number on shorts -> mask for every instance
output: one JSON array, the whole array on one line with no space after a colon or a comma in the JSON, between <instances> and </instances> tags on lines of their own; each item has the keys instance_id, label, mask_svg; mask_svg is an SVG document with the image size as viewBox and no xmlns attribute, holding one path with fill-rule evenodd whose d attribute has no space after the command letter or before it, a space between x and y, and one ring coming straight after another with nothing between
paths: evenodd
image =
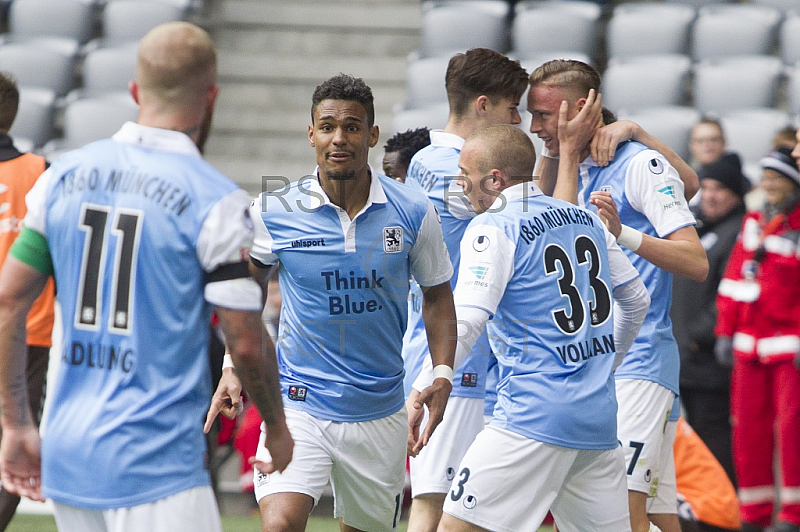
<instances>
[{"instance_id":1,"label":"number on shorts","mask_svg":"<svg viewBox=\"0 0 800 532\"><path fill-rule=\"evenodd\" d=\"M461 477L457 484L457 491L451 491L451 499L454 501L458 501L462 496L464 492L464 484L468 481L470 474L470 470L467 468L463 468L459 474Z\"/></svg>"},{"instance_id":2,"label":"number on shorts","mask_svg":"<svg viewBox=\"0 0 800 532\"><path fill-rule=\"evenodd\" d=\"M559 309L552 313L555 324L562 331L567 334L573 334L582 328L585 322L587 306L592 326L599 326L606 322L610 315L612 306L610 290L606 284L599 276L601 269L600 255L594 241L587 237L581 236L575 240L575 252L578 265L584 265L588 263L590 279L590 285L594 294L594 299L586 306L578 289L574 284L575 279L573 262L565 250L557 244L551 244L545 249L544 260L545 271L546 275L552 275L558 272L557 264L561 265L562 274L557 281L561 295L568 298L572 314L568 315L566 309Z\"/></svg>"},{"instance_id":3,"label":"number on shorts","mask_svg":"<svg viewBox=\"0 0 800 532\"><path fill-rule=\"evenodd\" d=\"M107 248L106 223L111 211L109 207L98 205L83 204L79 229L86 234L84 245L77 304L74 318L76 327L95 329L99 326L99 316L101 309L104 266ZM111 234L118 240L114 262L111 301L112 308L109 317L109 332L121 334L129 334L132 327L131 316L132 301L131 296L135 274L141 225L142 211L128 209L118 209L112 223Z\"/></svg>"},{"instance_id":4,"label":"number on shorts","mask_svg":"<svg viewBox=\"0 0 800 532\"><path fill-rule=\"evenodd\" d=\"M639 457L644 446L643 442L630 441L629 446L635 449L627 470L627 475L632 475Z\"/></svg>"}]
</instances>

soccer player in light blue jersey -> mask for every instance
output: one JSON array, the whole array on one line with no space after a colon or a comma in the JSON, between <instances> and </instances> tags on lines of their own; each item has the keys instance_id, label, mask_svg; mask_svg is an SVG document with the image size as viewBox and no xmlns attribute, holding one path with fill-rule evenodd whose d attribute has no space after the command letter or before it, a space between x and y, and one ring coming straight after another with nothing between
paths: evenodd
<instances>
[{"instance_id":1,"label":"soccer player in light blue jersey","mask_svg":"<svg viewBox=\"0 0 800 532\"><path fill-rule=\"evenodd\" d=\"M389 531L397 527L404 484L405 451L410 429L404 405L402 339L406 327L409 280L412 275L423 288L422 309L431 347L430 354L439 378L422 394L433 419L421 437L426 441L441 419L452 385L452 365L456 328L450 281L452 270L435 208L421 191L374 172L368 164L368 151L378 140L371 89L360 79L344 74L326 80L313 93L308 140L316 152L317 169L312 174L273 193L262 193L251 208L256 221L256 239L250 256L262 281L273 267L278 269L282 304L278 351L282 388L288 423L296 442L295 460L283 474L256 475L254 481L264 531L303 530L312 509L330 480L335 495L334 510L343 530ZM267 454L260 448L256 459L264 460Z\"/></svg>"},{"instance_id":2,"label":"soccer player in light blue jersey","mask_svg":"<svg viewBox=\"0 0 800 532\"><path fill-rule=\"evenodd\" d=\"M455 179L459 172L458 161L463 139L481 127L496 124L519 124L521 120L518 109L520 99L527 85L527 73L518 62L492 50L478 48L454 55L450 60L445 78L450 110L449 118L444 130L435 130L430 133L431 145L422 149L412 158L407 175L407 184L423 189L440 214L444 236L454 271L458 271L461 238L474 214ZM492 355L485 336L477 342L472 354L456 369L453 390L443 422L428 446L421 450L411 449L410 469L412 500L408 526L410 532L434 532L438 524L445 495L458 465L474 437L483 427L482 416L487 368ZM411 386L428 354L428 340L417 298L412 298L409 313L409 326L404 339L403 351L406 373L406 387L409 408L417 400ZM451 280L451 286L455 287L457 279L455 274Z\"/></svg>"},{"instance_id":3,"label":"soccer player in light blue jersey","mask_svg":"<svg viewBox=\"0 0 800 532\"><path fill-rule=\"evenodd\" d=\"M672 273L701 281L709 271L707 258L693 226L695 222L684 198L684 184L675 168L662 154L634 141L613 145L613 161L602 167L590 154L596 146L587 143L567 155L581 161L579 172L569 175L559 173L554 196L595 209L623 247L648 288L652 302L648 316L632 349L615 373L619 406L619 437L626 451L629 496L632 530L636 532L649 531L651 522L666 532L678 532L672 441L679 412L678 392L679 356L669 317ZM590 91L599 91L600 76L596 69L579 61L555 60L543 64L532 73L527 107L532 114L531 132L543 139L550 156L559 156L561 142L570 138L571 127L566 127L583 107ZM589 129L596 129L603 124L589 124ZM690 193L695 193L695 174Z\"/></svg>"},{"instance_id":4,"label":"soccer player in light blue jersey","mask_svg":"<svg viewBox=\"0 0 800 532\"><path fill-rule=\"evenodd\" d=\"M171 532L183 529L220 532L221 526L208 470L202 419L211 395L207 352L209 316L215 308L243 382L269 427L267 446L274 460L262 466L265 472L282 471L292 458L293 445L281 404L274 347L260 322L261 290L248 274L247 257L254 233L247 194L203 160L201 154L218 91L215 46L206 32L190 23L176 22L156 27L141 40L131 94L140 107L137 123L128 122L110 139L102 140L61 156L39 179L27 197L26 224L0 274L0 392L3 408L2 487L36 500L53 499L57 525L61 532L106 532L110 530ZM64 324L59 367L46 421L47 431L41 442L29 408L25 380L25 316L49 275L54 275Z\"/></svg>"},{"instance_id":5,"label":"soccer player in light blue jersey","mask_svg":"<svg viewBox=\"0 0 800 532\"><path fill-rule=\"evenodd\" d=\"M616 403L612 368L632 343L648 309L649 297L634 268L595 214L544 195L532 181L535 152L528 135L510 125L485 127L468 137L460 155L461 182L477 216L470 224L461 242L461 264L455 295L460 330L456 361L462 360L485 325L498 363L497 401L490 424L477 436L461 462L446 498L439 531L504 531L536 530L550 509L562 531L629 531L623 452L616 438ZM426 367L415 383L415 389L431 373Z\"/></svg>"}]
</instances>

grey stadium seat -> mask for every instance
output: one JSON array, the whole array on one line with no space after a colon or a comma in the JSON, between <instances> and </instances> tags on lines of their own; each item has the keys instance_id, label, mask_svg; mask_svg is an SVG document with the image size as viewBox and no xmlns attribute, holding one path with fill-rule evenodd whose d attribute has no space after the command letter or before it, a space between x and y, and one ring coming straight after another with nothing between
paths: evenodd
<instances>
[{"instance_id":1,"label":"grey stadium seat","mask_svg":"<svg viewBox=\"0 0 800 532\"><path fill-rule=\"evenodd\" d=\"M793 66L786 68L785 72L788 80L786 88L789 110L792 114L800 116L800 63L798 63Z\"/></svg>"},{"instance_id":2,"label":"grey stadium seat","mask_svg":"<svg viewBox=\"0 0 800 532\"><path fill-rule=\"evenodd\" d=\"M701 118L701 114L695 108L682 106L661 106L643 109L630 113L620 113L619 118L632 120L640 125L651 134L666 144L687 161L690 155L688 145L691 129Z\"/></svg>"},{"instance_id":3,"label":"grey stadium seat","mask_svg":"<svg viewBox=\"0 0 800 532\"><path fill-rule=\"evenodd\" d=\"M74 149L94 141L112 136L127 121L136 121L138 113L138 107L133 101L131 97L106 96L104 97L80 99L68 104L64 111L63 138L52 141L45 146L44 151L51 156L65 150Z\"/></svg>"},{"instance_id":4,"label":"grey stadium seat","mask_svg":"<svg viewBox=\"0 0 800 532\"><path fill-rule=\"evenodd\" d=\"M414 109L440 103L447 103L447 98L445 86L445 77L450 57L431 57L418 59L410 62L407 72L406 89L406 101L405 108Z\"/></svg>"},{"instance_id":5,"label":"grey stadium seat","mask_svg":"<svg viewBox=\"0 0 800 532\"><path fill-rule=\"evenodd\" d=\"M422 56L427 57L443 55L451 55L456 52L462 52L472 48L481 47L503 52L507 50L509 5L504 1L478 0L451 1L427 2L423 7L421 32L422 38Z\"/></svg>"},{"instance_id":6,"label":"grey stadium seat","mask_svg":"<svg viewBox=\"0 0 800 532\"><path fill-rule=\"evenodd\" d=\"M53 133L53 116L56 96L54 92L47 89L19 86L20 97L19 106L16 118L10 130L9 134L16 139L21 138L29 140L34 148L44 145L51 137Z\"/></svg>"},{"instance_id":7,"label":"grey stadium seat","mask_svg":"<svg viewBox=\"0 0 800 532\"><path fill-rule=\"evenodd\" d=\"M94 32L94 13L91 1L75 0L13 0L9 10L9 30L11 39L18 40L42 37L59 37L71 39L81 43L87 42Z\"/></svg>"},{"instance_id":8,"label":"grey stadium seat","mask_svg":"<svg viewBox=\"0 0 800 532\"><path fill-rule=\"evenodd\" d=\"M0 45L0 68L11 73L16 79L19 85L44 88L54 91L59 96L66 94L74 85L75 78L74 71L74 49L68 45L73 41L43 39L11 43ZM66 45L62 50L61 44Z\"/></svg>"},{"instance_id":9,"label":"grey stadium seat","mask_svg":"<svg viewBox=\"0 0 800 532\"><path fill-rule=\"evenodd\" d=\"M575 51L591 56L595 52L597 30L601 9L596 3L571 0L562 1L553 0L549 1L524 2L517 4L512 29L512 55L525 58L535 54L551 51Z\"/></svg>"},{"instance_id":10,"label":"grey stadium seat","mask_svg":"<svg viewBox=\"0 0 800 532\"><path fill-rule=\"evenodd\" d=\"M792 11L787 14L785 19L780 28L779 35L779 45L781 57L786 65L793 65L800 62L800 11Z\"/></svg>"},{"instance_id":11,"label":"grey stadium seat","mask_svg":"<svg viewBox=\"0 0 800 532\"><path fill-rule=\"evenodd\" d=\"M691 25L696 15L696 10L690 6L668 3L630 3L618 5L614 10L606 31L606 41L609 58L626 58L642 55L665 54L689 54L688 44Z\"/></svg>"},{"instance_id":12,"label":"grey stadium seat","mask_svg":"<svg viewBox=\"0 0 800 532\"><path fill-rule=\"evenodd\" d=\"M604 105L614 111L623 110L634 111L644 108L662 105L681 105L685 103L685 86L691 65L690 57L683 55L635 56L627 60L612 60L603 75L603 83L601 90Z\"/></svg>"},{"instance_id":13,"label":"grey stadium seat","mask_svg":"<svg viewBox=\"0 0 800 532\"><path fill-rule=\"evenodd\" d=\"M185 8L163 2L151 0L114 0L108 2L103 11L102 21L103 39L105 44L137 41L151 29L160 24L167 22L186 19L187 13Z\"/></svg>"},{"instance_id":14,"label":"grey stadium seat","mask_svg":"<svg viewBox=\"0 0 800 532\"><path fill-rule=\"evenodd\" d=\"M721 114L735 109L759 107L774 107L776 103L778 85L782 69L781 60L773 56L740 56L699 63L694 67L694 104L701 112Z\"/></svg>"},{"instance_id":15,"label":"grey stadium seat","mask_svg":"<svg viewBox=\"0 0 800 532\"><path fill-rule=\"evenodd\" d=\"M137 56L137 46L134 42L112 47L95 49L87 53L82 63L82 94L86 96L118 91L127 91L129 82L134 79Z\"/></svg>"},{"instance_id":16,"label":"grey stadium seat","mask_svg":"<svg viewBox=\"0 0 800 532\"><path fill-rule=\"evenodd\" d=\"M751 181L756 182L760 181L760 173L757 169L758 161L770 150L774 135L780 130L790 124L790 117L786 112L776 109L745 109L722 114L721 122L725 132L727 149L737 152L741 156L743 164Z\"/></svg>"},{"instance_id":17,"label":"grey stadium seat","mask_svg":"<svg viewBox=\"0 0 800 532\"><path fill-rule=\"evenodd\" d=\"M449 113L449 105L440 103L421 108L404 110L400 109L396 110L393 119L392 124L393 132L400 132L421 127L427 127L430 129L443 129L446 125Z\"/></svg>"},{"instance_id":18,"label":"grey stadium seat","mask_svg":"<svg viewBox=\"0 0 800 532\"><path fill-rule=\"evenodd\" d=\"M723 5L715 4L700 9L693 28L693 56L697 61L728 56L771 54L774 45L778 26L782 14L777 9L765 6L742 4Z\"/></svg>"}]
</instances>

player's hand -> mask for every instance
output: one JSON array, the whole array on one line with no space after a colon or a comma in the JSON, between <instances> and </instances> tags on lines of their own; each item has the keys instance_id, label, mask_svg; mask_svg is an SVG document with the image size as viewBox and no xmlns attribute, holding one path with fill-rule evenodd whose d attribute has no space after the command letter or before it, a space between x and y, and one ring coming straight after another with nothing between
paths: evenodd
<instances>
[{"instance_id":1,"label":"player's hand","mask_svg":"<svg viewBox=\"0 0 800 532\"><path fill-rule=\"evenodd\" d=\"M2 443L0 447L0 467L2 471L0 478L4 490L37 501L44 502L45 500L41 492L41 442L37 427L30 425L22 427L3 426Z\"/></svg>"},{"instance_id":2,"label":"player's hand","mask_svg":"<svg viewBox=\"0 0 800 532\"><path fill-rule=\"evenodd\" d=\"M588 147L596 131L602 124L602 96L591 89L581 110L571 120L567 120L568 106L567 101L562 101L559 111L559 124L558 128L559 148L559 154L563 150L574 150L579 153Z\"/></svg>"},{"instance_id":3,"label":"player's hand","mask_svg":"<svg viewBox=\"0 0 800 532\"><path fill-rule=\"evenodd\" d=\"M627 120L621 120L604 126L596 130L590 145L592 159L600 166L606 166L613 160L618 144L635 138L640 126L634 122Z\"/></svg>"},{"instance_id":4,"label":"player's hand","mask_svg":"<svg viewBox=\"0 0 800 532\"><path fill-rule=\"evenodd\" d=\"M419 438L419 432L424 416L424 408L418 408L414 405L419 404L420 392L413 387L406 402L406 406L408 417L408 431L407 454L410 456L416 456L414 449Z\"/></svg>"},{"instance_id":5,"label":"player's hand","mask_svg":"<svg viewBox=\"0 0 800 532\"><path fill-rule=\"evenodd\" d=\"M211 402L204 426L204 433L208 433L216 417L220 413L229 419L233 419L243 411L243 405L241 396L242 388L241 382L233 368L224 368L217 389L212 397Z\"/></svg>"},{"instance_id":6,"label":"player's hand","mask_svg":"<svg viewBox=\"0 0 800 532\"><path fill-rule=\"evenodd\" d=\"M282 421L266 426L265 446L269 454L270 460L268 461L253 459L252 462L257 470L263 474L270 474L276 472L283 472L292 460L293 455L294 441L284 419Z\"/></svg>"},{"instance_id":7,"label":"player's hand","mask_svg":"<svg viewBox=\"0 0 800 532\"><path fill-rule=\"evenodd\" d=\"M429 414L428 421L422 433L417 439L409 454L415 457L423 447L428 444L429 440L435 429L439 425L442 420L448 399L452 389L452 383L444 378L438 378L433 380L433 384L422 391L417 399L411 407L414 411L418 412L421 418L423 405L427 406ZM412 415L409 411L409 421L411 422ZM413 429L410 425L410 434Z\"/></svg>"},{"instance_id":8,"label":"player's hand","mask_svg":"<svg viewBox=\"0 0 800 532\"><path fill-rule=\"evenodd\" d=\"M596 206L600 218L615 238L619 238L622 226L614 199L609 192L599 191L593 191L590 197L590 203Z\"/></svg>"},{"instance_id":9,"label":"player's hand","mask_svg":"<svg viewBox=\"0 0 800 532\"><path fill-rule=\"evenodd\" d=\"M733 339L729 336L718 336L715 342L714 349L714 355L717 363L726 368L731 368L733 365Z\"/></svg>"}]
</instances>

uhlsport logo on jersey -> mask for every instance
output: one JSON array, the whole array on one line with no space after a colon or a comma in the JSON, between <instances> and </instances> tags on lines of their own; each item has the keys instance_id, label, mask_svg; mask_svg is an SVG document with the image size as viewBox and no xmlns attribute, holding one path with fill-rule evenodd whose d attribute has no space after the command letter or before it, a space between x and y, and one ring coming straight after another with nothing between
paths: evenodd
<instances>
[{"instance_id":1,"label":"uhlsport logo on jersey","mask_svg":"<svg viewBox=\"0 0 800 532\"><path fill-rule=\"evenodd\" d=\"M667 181L669 182L664 182L655 186L654 189L663 207L664 211L668 212L680 207L682 204L679 194L679 189L673 181Z\"/></svg>"},{"instance_id":2,"label":"uhlsport logo on jersey","mask_svg":"<svg viewBox=\"0 0 800 532\"><path fill-rule=\"evenodd\" d=\"M396 226L383 228L383 244L384 252L389 253L397 253L403 251L403 231L402 227Z\"/></svg>"},{"instance_id":3,"label":"uhlsport logo on jersey","mask_svg":"<svg viewBox=\"0 0 800 532\"><path fill-rule=\"evenodd\" d=\"M490 269L490 263L479 263L470 266L466 269L471 273L471 278L465 280L466 287L467 286L484 290L488 290L490 284L484 279L486 279Z\"/></svg>"},{"instance_id":4,"label":"uhlsport logo on jersey","mask_svg":"<svg viewBox=\"0 0 800 532\"><path fill-rule=\"evenodd\" d=\"M648 167L650 171L654 174L659 175L664 172L664 166L662 162L658 158L654 158L649 161Z\"/></svg>"},{"instance_id":5,"label":"uhlsport logo on jersey","mask_svg":"<svg viewBox=\"0 0 800 532\"><path fill-rule=\"evenodd\" d=\"M489 247L490 243L488 236L482 235L476 237L473 241L473 249L478 252L486 251Z\"/></svg>"}]
</instances>

